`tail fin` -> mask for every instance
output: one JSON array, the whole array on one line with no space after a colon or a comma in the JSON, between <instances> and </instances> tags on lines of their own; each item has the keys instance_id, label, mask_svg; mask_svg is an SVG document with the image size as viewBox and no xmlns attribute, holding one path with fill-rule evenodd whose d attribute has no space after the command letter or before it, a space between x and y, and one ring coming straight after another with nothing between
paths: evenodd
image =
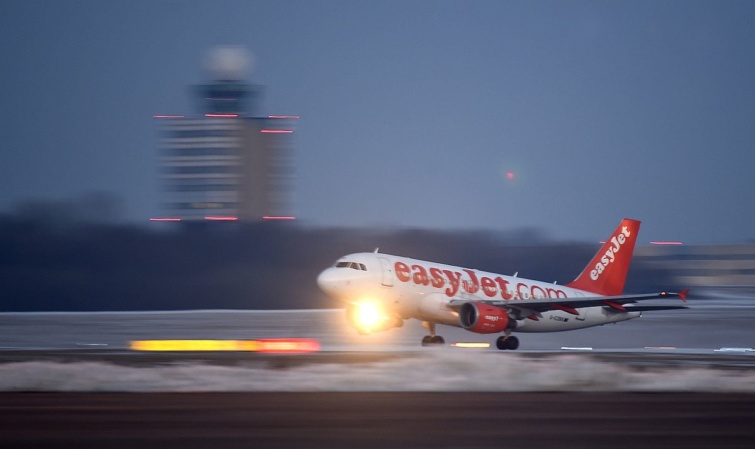
<instances>
[{"instance_id":1,"label":"tail fin","mask_svg":"<svg viewBox=\"0 0 755 449\"><path fill-rule=\"evenodd\" d=\"M625 282L640 226L640 221L624 218L616 229L579 276L566 286L602 295L609 296L622 295Z\"/></svg>"}]
</instances>

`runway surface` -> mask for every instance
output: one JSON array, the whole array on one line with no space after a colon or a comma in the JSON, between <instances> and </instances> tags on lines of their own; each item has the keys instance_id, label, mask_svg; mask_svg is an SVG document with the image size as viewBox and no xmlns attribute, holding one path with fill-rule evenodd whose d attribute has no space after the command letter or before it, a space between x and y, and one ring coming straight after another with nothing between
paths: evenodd
<instances>
[{"instance_id":1,"label":"runway surface","mask_svg":"<svg viewBox=\"0 0 755 449\"><path fill-rule=\"evenodd\" d=\"M223 310L160 312L26 313L0 313L0 350L65 349L126 349L130 340L163 339L246 339L291 337L312 338L320 342L324 351L363 351L386 350L393 351L416 350L426 332L417 320L410 320L401 328L362 337L347 326L344 310L300 310L276 311ZM687 301L688 310L646 312L640 318L616 324L567 332L535 334L519 334L521 351L558 350L562 347L591 347L597 350L628 350L649 347L671 347L708 351L728 347L755 347L755 296L734 297L729 296ZM447 326L438 326L438 332L449 342L494 342L497 335L482 335ZM680 301L658 301L662 304L676 304Z\"/></svg>"},{"instance_id":2,"label":"runway surface","mask_svg":"<svg viewBox=\"0 0 755 449\"><path fill-rule=\"evenodd\" d=\"M83 394L67 393L0 393L0 439L4 448L23 447L48 448L72 447L113 448L152 448L181 447L185 449L214 448L404 448L581 448L751 448L755 437L755 395L708 394L504 393L405 393L226 393Z\"/></svg>"},{"instance_id":3,"label":"runway surface","mask_svg":"<svg viewBox=\"0 0 755 449\"><path fill-rule=\"evenodd\" d=\"M503 448L670 448L751 447L755 438L755 332L751 326L755 313L752 298L696 302L691 310L660 312L618 325L565 333L521 335L521 351L514 352L491 349L419 348L419 341L425 332L417 322L384 333L361 337L346 326L342 311L223 311L0 314L0 441L3 447L73 447L294 448L401 448L406 447ZM303 354L265 354L250 352L142 352L129 350L129 341L144 339L257 339L285 337L318 340L321 351ZM439 327L448 342L491 343L496 336L472 335L457 328Z\"/></svg>"},{"instance_id":4,"label":"runway surface","mask_svg":"<svg viewBox=\"0 0 755 449\"><path fill-rule=\"evenodd\" d=\"M732 392L755 393L755 331L751 325L755 316L755 301L751 298L728 298L724 300L697 300L690 310L658 312L624 323L570 332L520 335L522 349L514 352L491 349L464 349L450 345L459 342L492 343L497 336L473 334L454 327L438 326L449 345L441 349L420 348L419 341L426 332L418 322L410 321L402 328L363 337L347 326L342 310L124 312L91 313L0 313L0 391L216 392L231 391L259 392L270 391L364 391L449 392L472 391L509 392L536 391L675 392ZM130 341L149 339L189 339L244 340L287 337L312 339L320 343L320 352L295 355L274 355L245 352L142 352L129 350Z\"/></svg>"}]
</instances>

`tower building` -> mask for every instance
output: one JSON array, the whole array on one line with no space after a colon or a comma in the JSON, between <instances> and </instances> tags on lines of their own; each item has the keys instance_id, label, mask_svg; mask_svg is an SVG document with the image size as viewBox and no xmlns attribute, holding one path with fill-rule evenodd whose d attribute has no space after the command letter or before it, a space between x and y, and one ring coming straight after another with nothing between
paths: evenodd
<instances>
[{"instance_id":1,"label":"tower building","mask_svg":"<svg viewBox=\"0 0 755 449\"><path fill-rule=\"evenodd\" d=\"M212 81L195 87L192 92L196 95L201 112L199 117L171 116L154 116L160 120L160 175L164 191L163 216L152 220L188 221L211 220L231 220L258 221L266 219L290 219L292 214L289 195L293 179L292 144L293 124L296 116L253 117L259 92L259 87L245 83L244 78L250 59L242 47L219 47L210 51L207 67Z\"/></svg>"}]
</instances>

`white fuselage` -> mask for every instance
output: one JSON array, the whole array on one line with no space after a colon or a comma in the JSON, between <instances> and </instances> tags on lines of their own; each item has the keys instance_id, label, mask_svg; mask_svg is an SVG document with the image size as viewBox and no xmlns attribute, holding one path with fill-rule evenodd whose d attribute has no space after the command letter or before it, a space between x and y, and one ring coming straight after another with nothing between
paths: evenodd
<instances>
[{"instance_id":1,"label":"white fuselage","mask_svg":"<svg viewBox=\"0 0 755 449\"><path fill-rule=\"evenodd\" d=\"M453 301L495 301L509 310L512 318L517 320L516 332L550 332L570 330L590 327L627 320L640 316L640 312L624 312L601 306L577 308L578 315L559 310L537 313L528 307L528 301L541 298L585 298L597 295L565 286L448 265L379 253L354 253L339 259L334 266L323 271L318 278L318 284L329 295L348 304L371 302L387 313L401 319L414 319L460 327L459 316L453 305Z\"/></svg>"}]
</instances>

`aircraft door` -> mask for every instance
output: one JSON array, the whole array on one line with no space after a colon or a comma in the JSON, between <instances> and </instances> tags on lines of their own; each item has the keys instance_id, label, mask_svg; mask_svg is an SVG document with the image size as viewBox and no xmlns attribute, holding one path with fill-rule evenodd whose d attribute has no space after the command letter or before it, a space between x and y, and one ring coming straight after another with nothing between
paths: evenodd
<instances>
[{"instance_id":1,"label":"aircraft door","mask_svg":"<svg viewBox=\"0 0 755 449\"><path fill-rule=\"evenodd\" d=\"M381 264L383 275L382 285L384 286L393 287L393 269L390 260L383 258L379 258Z\"/></svg>"}]
</instances>

